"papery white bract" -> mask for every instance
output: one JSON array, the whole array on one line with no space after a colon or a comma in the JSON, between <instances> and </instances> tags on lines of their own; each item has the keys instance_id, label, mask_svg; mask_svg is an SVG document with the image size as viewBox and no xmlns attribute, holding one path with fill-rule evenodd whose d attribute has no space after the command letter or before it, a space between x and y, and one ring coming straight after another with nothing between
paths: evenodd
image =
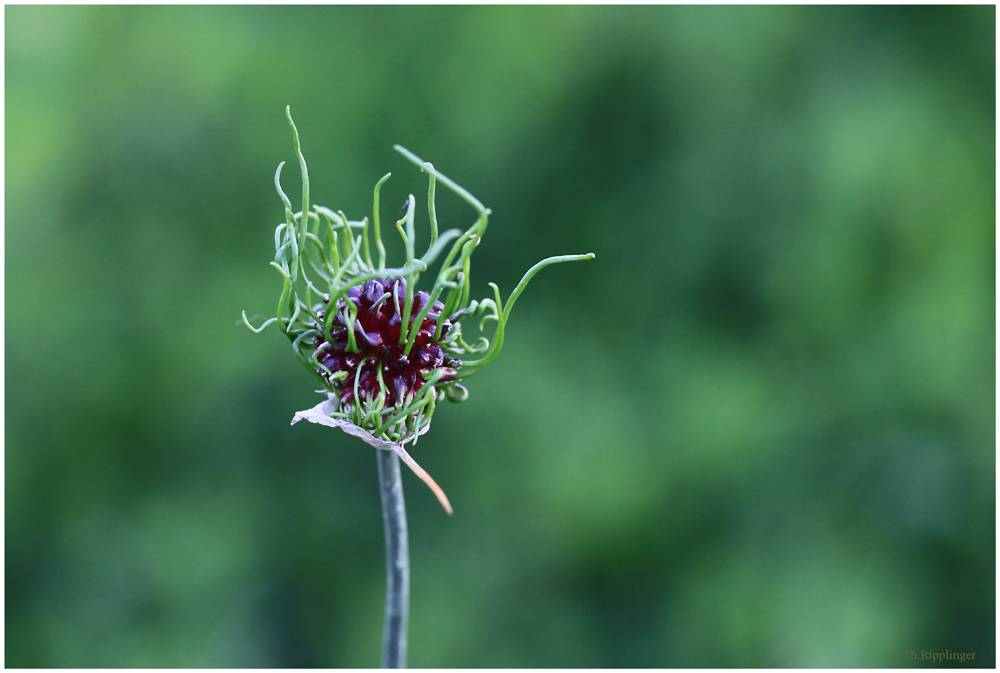
<instances>
[{"instance_id":1,"label":"papery white bract","mask_svg":"<svg viewBox=\"0 0 1000 673\"><path fill-rule=\"evenodd\" d=\"M293 425L302 420L330 427L339 428L348 434L358 438L377 449L391 451L397 454L417 476L429 486L443 507L449 515L453 513L449 500L442 490L430 476L405 450L404 444L415 437L408 438L398 443L386 441L373 436L370 432L345 419L331 416L336 411L338 402L336 396L330 395L328 399L312 408L295 413L291 423ZM420 436L429 430L429 422L419 430Z\"/></svg>"}]
</instances>

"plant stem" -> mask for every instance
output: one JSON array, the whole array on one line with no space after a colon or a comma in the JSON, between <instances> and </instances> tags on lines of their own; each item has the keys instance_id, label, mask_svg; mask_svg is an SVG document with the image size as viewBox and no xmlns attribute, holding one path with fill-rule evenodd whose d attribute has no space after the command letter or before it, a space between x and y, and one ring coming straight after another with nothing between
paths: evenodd
<instances>
[{"instance_id":1,"label":"plant stem","mask_svg":"<svg viewBox=\"0 0 1000 673\"><path fill-rule=\"evenodd\" d=\"M407 523L398 455L391 451L376 449L386 544L386 571L387 585L382 650L382 668L406 668L408 610L409 598L409 561Z\"/></svg>"}]
</instances>

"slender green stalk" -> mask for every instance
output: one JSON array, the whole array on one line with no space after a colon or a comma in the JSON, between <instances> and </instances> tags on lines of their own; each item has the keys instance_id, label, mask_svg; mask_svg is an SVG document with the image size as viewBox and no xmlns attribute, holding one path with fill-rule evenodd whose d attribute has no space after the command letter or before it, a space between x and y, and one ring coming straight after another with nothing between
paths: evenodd
<instances>
[{"instance_id":1,"label":"slender green stalk","mask_svg":"<svg viewBox=\"0 0 1000 673\"><path fill-rule=\"evenodd\" d=\"M386 596L382 646L381 668L406 668L409 592L409 563L407 522L398 455L389 450L376 450L386 543Z\"/></svg>"}]
</instances>

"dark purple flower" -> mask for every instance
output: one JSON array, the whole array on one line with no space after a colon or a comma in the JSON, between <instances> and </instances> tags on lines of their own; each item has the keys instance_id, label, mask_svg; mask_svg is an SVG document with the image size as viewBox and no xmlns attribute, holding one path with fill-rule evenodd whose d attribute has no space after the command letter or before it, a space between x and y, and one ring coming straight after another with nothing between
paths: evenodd
<instances>
[{"instance_id":1,"label":"dark purple flower","mask_svg":"<svg viewBox=\"0 0 1000 673\"><path fill-rule=\"evenodd\" d=\"M461 366L461 360L446 356L434 337L444 304L436 300L422 321L409 353L405 353L406 344L400 342L406 295L406 280L399 278L379 278L351 287L346 292L347 299L354 307L354 333L357 352L349 352L347 305L344 299L338 300L330 332L331 342L323 335L314 336L313 343L319 353L316 359L326 368L317 370L326 382L338 390L342 407L352 406L355 401L355 388L360 397L370 401L376 398L381 390L379 372L386 389L385 407L408 403L425 384L425 375L440 367L444 372L438 383L453 382L456 368ZM413 297L409 319L411 327L431 297L421 290ZM322 320L330 309L327 296L326 304L317 315ZM442 329L442 337L451 327L451 321L445 320ZM339 372L347 372L347 378L334 376Z\"/></svg>"}]
</instances>

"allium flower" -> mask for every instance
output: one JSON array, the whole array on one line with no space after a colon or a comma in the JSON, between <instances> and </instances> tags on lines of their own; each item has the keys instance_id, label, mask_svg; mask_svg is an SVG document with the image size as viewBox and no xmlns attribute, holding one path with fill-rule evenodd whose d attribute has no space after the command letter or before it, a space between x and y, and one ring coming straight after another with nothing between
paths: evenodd
<instances>
[{"instance_id":1,"label":"allium flower","mask_svg":"<svg viewBox=\"0 0 1000 673\"><path fill-rule=\"evenodd\" d=\"M432 166L398 145L394 148L429 175L428 206L430 238L427 250L419 258L415 253L415 198L411 194L404 205L405 216L395 224L406 248L405 265L387 269L380 228L379 193L390 173L375 185L371 238L368 219L353 222L340 212L310 204L308 172L290 110L285 110L294 135L303 184L302 211L295 214L280 185L281 163L275 175L275 186L285 206L285 220L275 229L276 256L271 264L283 277L284 285L275 317L255 329L243 314L244 323L257 334L274 322L287 335L299 360L319 380L328 399L313 408L296 414L292 422L304 420L340 428L378 448L393 451L430 487L450 514L452 509L442 491L403 448L428 430L436 406L445 399L460 403L469 393L459 382L480 370L499 353L512 306L533 275L549 264L593 258L593 254L550 257L530 268L504 304L496 285L490 283L494 296L477 302L470 297L470 257L484 234L491 211ZM451 229L439 234L434 192L438 181L475 208L477 219L467 230ZM480 330L488 322L496 323L492 340L480 336L471 345L462 337L462 319L477 318ZM415 291L419 276L443 255L436 278L427 291ZM371 258L372 238L378 259Z\"/></svg>"},{"instance_id":2,"label":"allium flower","mask_svg":"<svg viewBox=\"0 0 1000 673\"><path fill-rule=\"evenodd\" d=\"M440 367L443 373L437 382L442 385L455 380L456 370L463 363L459 359L446 355L440 344L454 324L448 319L442 319L443 303L437 300L430 305L430 311L423 311L431 300L427 292L419 291L410 304L410 316L425 315L412 342L401 341L404 309L407 301L406 280L397 278L376 278L348 288L345 299L339 299L335 308L337 315L333 318L332 343L321 332L312 338L320 374L328 384L338 387L341 405L346 411L355 404L357 387L358 396L368 401L375 400L385 387L387 394L384 405L393 407L412 402L414 396L425 384L425 377ZM354 303L356 317L353 324L355 352L350 351L346 302ZM327 293L322 308L315 313L321 322L329 308L330 297ZM347 372L346 378L337 379L339 372ZM319 323L308 323L319 331Z\"/></svg>"}]
</instances>

